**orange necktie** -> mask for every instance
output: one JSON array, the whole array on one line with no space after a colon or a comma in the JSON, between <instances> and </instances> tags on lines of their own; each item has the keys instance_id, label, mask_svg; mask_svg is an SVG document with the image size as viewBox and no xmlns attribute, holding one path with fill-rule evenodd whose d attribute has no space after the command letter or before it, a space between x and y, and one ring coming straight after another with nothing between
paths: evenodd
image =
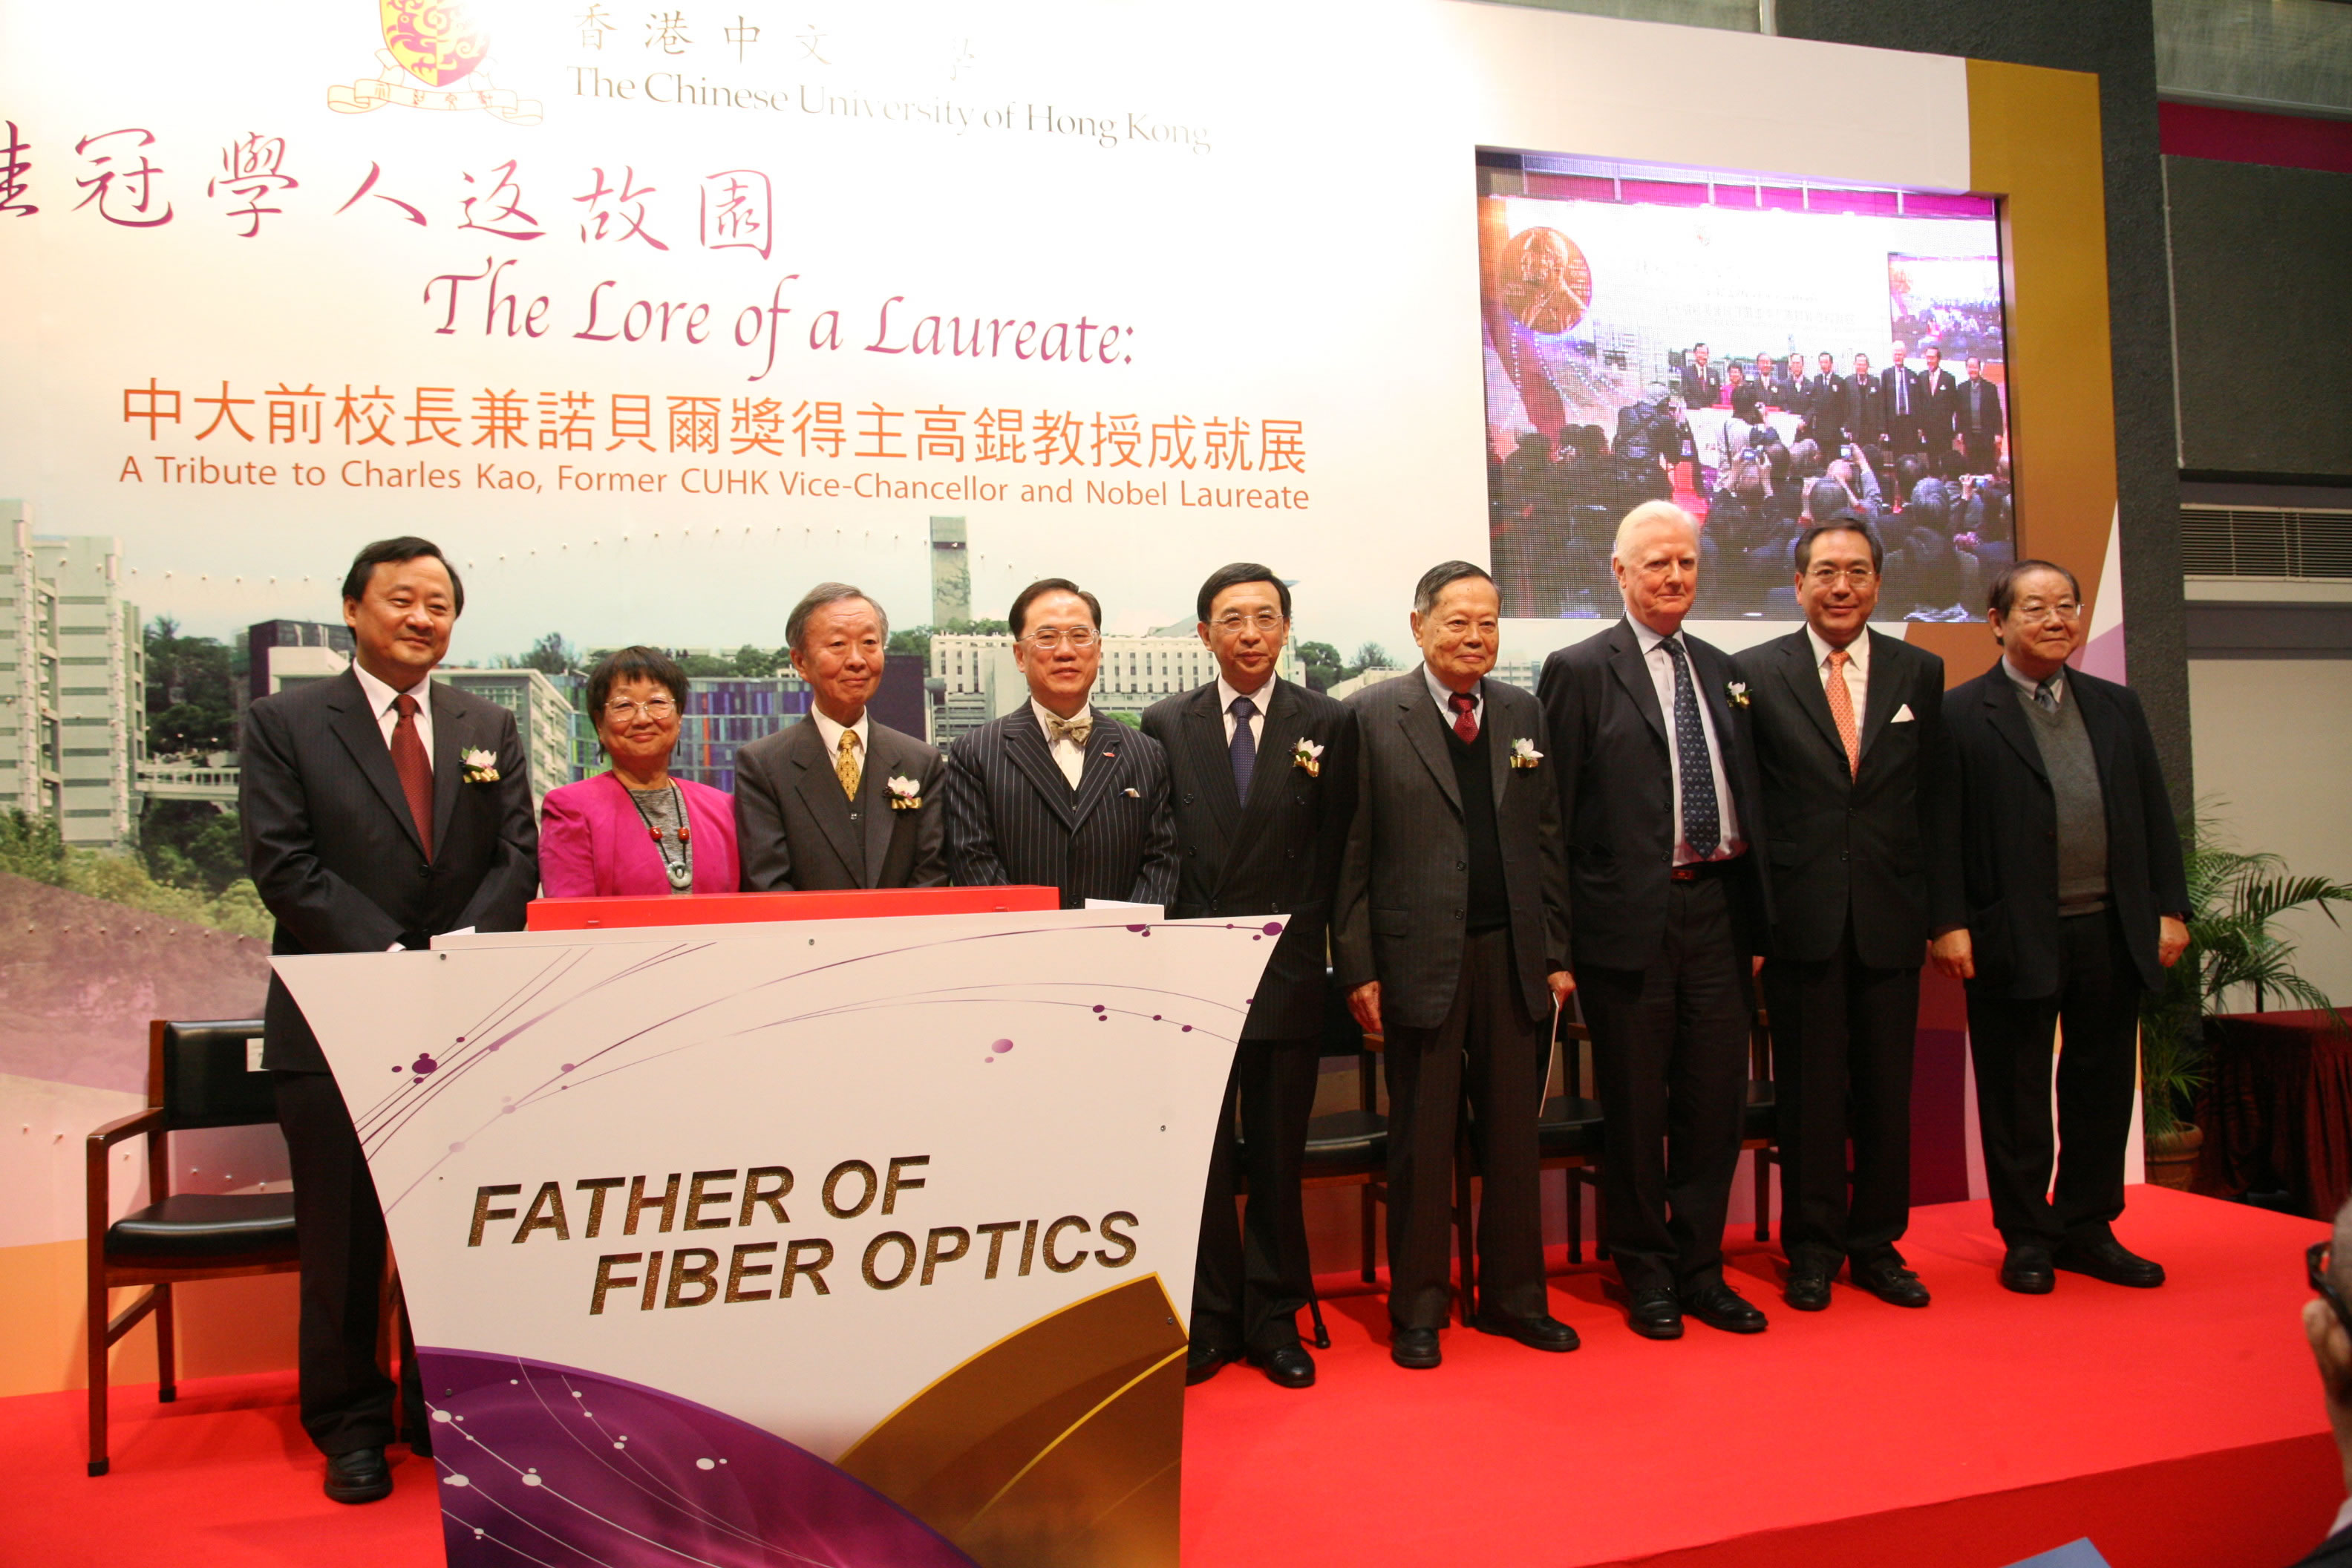
<instances>
[{"instance_id":1,"label":"orange necktie","mask_svg":"<svg viewBox=\"0 0 2352 1568\"><path fill-rule=\"evenodd\" d=\"M1859 755L1858 733L1851 692L1844 675L1845 667L1851 660L1850 651L1840 647L1828 655L1829 675L1825 690L1831 712L1849 763L1850 775L1858 775Z\"/></svg>"}]
</instances>

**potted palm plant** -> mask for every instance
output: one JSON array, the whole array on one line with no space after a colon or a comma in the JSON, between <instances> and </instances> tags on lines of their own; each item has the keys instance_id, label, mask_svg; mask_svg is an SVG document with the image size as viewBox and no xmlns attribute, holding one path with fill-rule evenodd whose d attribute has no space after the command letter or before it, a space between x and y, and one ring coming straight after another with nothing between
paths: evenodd
<instances>
[{"instance_id":1,"label":"potted palm plant","mask_svg":"<svg viewBox=\"0 0 2352 1568\"><path fill-rule=\"evenodd\" d=\"M2248 994L2256 1012L2281 999L2335 1016L2330 998L2294 969L2295 944L2272 923L2293 910L2315 909L2336 921L2335 904L2352 906L2352 883L2292 874L2277 855L2231 848L2212 811L2224 803L2209 800L2198 816L2186 853L2189 945L2167 975L2165 986L2144 1002L2142 1018L2143 1121L2149 1181L2185 1190L2203 1137L2190 1118L2218 1034L2210 1019L2228 1009L2225 998Z\"/></svg>"}]
</instances>

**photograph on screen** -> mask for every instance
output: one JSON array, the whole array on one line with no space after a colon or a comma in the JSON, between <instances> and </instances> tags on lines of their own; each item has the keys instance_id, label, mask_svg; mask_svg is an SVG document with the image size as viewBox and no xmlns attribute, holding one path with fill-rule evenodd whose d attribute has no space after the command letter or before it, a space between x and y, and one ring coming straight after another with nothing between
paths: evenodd
<instances>
[{"instance_id":1,"label":"photograph on screen","mask_svg":"<svg viewBox=\"0 0 2352 1568\"><path fill-rule=\"evenodd\" d=\"M1744 175L1482 152L1478 212L1491 558L1507 616L1613 618L1621 609L1609 563L1617 520L1643 500L1673 500L1701 521L1699 619L1797 619L1791 546L1810 520L1850 512L1869 521L1885 548L1879 621L1980 619L1985 584L2015 553L2008 434L2009 395L1998 226L1990 197L1807 185Z\"/></svg>"}]
</instances>

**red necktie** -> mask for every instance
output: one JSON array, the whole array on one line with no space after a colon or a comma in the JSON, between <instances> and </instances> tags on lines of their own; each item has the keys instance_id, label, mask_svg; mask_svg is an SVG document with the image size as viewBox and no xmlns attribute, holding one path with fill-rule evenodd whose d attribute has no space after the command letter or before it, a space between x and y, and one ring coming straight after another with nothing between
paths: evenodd
<instances>
[{"instance_id":1,"label":"red necktie","mask_svg":"<svg viewBox=\"0 0 2352 1568\"><path fill-rule=\"evenodd\" d=\"M1453 728L1457 736L1466 744L1474 742L1479 731L1475 711L1475 702L1471 694L1463 692L1449 693L1449 705L1456 711Z\"/></svg>"},{"instance_id":2,"label":"red necktie","mask_svg":"<svg viewBox=\"0 0 2352 1568\"><path fill-rule=\"evenodd\" d=\"M415 720L420 705L413 696L404 692L395 698L394 705L398 716L390 742L391 754L427 861L432 856L433 800L433 773Z\"/></svg>"}]
</instances>

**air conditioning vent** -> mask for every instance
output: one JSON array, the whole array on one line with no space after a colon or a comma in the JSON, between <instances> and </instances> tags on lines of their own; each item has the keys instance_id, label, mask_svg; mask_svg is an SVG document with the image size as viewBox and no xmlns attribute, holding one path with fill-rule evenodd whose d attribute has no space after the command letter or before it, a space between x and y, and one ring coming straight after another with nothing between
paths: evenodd
<instances>
[{"instance_id":1,"label":"air conditioning vent","mask_svg":"<svg viewBox=\"0 0 2352 1568\"><path fill-rule=\"evenodd\" d=\"M2352 510L2331 510L2189 506L2180 509L2183 573L2190 577L2352 580Z\"/></svg>"}]
</instances>

